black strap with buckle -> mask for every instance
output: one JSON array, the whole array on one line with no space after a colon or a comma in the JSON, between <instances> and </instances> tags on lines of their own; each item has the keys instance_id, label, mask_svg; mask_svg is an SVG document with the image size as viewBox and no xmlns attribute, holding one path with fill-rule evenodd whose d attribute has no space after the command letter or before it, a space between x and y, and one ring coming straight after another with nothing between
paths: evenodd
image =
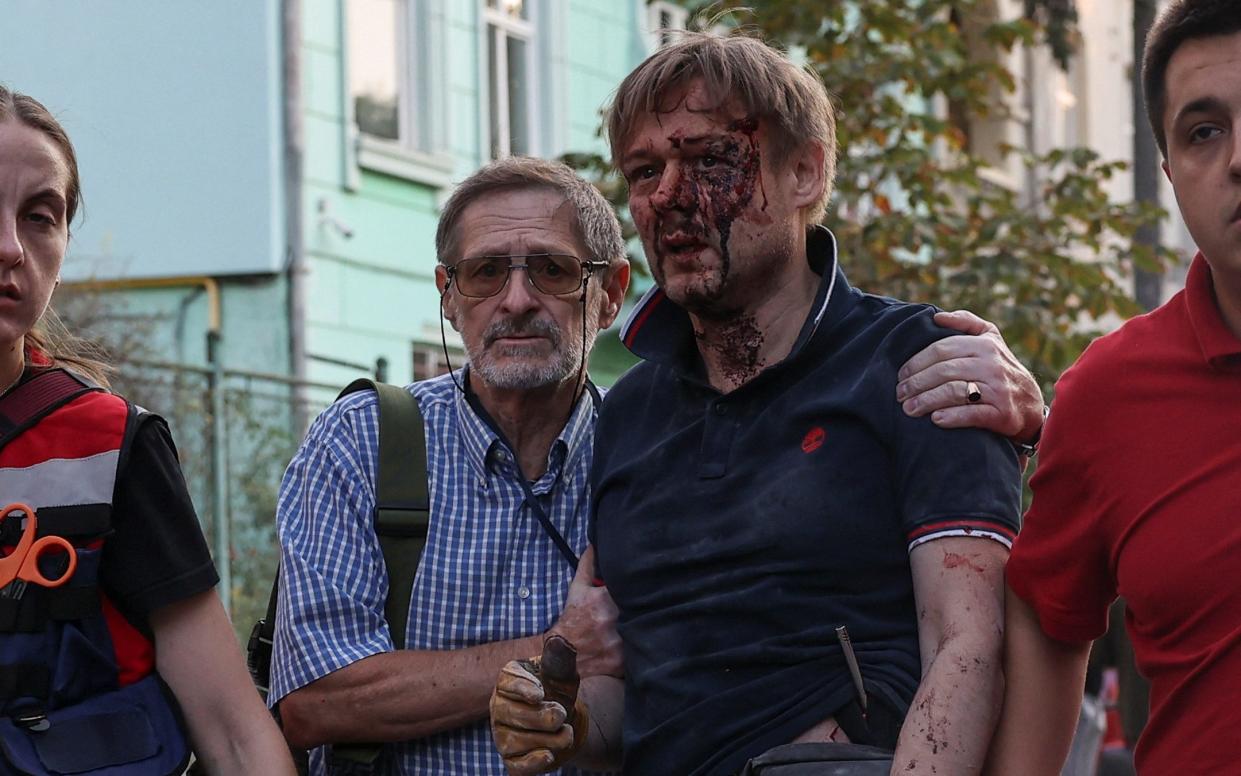
<instances>
[{"instance_id":1,"label":"black strap with buckle","mask_svg":"<svg viewBox=\"0 0 1241 776\"><path fill-rule=\"evenodd\" d=\"M85 393L104 390L62 369L41 369L0 397L0 448L53 411Z\"/></svg>"}]
</instances>

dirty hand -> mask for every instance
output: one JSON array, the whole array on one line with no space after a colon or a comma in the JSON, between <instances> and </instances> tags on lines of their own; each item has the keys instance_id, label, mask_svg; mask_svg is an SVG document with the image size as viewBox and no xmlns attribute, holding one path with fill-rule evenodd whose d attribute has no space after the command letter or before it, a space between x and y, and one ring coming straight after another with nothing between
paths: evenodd
<instances>
[{"instance_id":1,"label":"dirty hand","mask_svg":"<svg viewBox=\"0 0 1241 776\"><path fill-rule=\"evenodd\" d=\"M939 340L912 357L898 372L897 398L907 415L918 417L930 414L933 422L943 428L980 427L1022 443L1033 438L1042 426L1044 404L1040 388L1031 374L1013 355L996 326L967 311L938 312L933 320L939 325L963 333ZM970 401L969 394L974 387L979 395L975 401Z\"/></svg>"},{"instance_id":2,"label":"dirty hand","mask_svg":"<svg viewBox=\"0 0 1241 776\"><path fill-rule=\"evenodd\" d=\"M543 686L539 676L539 657L527 660L511 661L503 667L490 701L491 727L494 741L510 776L529 776L553 770L572 758L586 741L589 719L585 705L579 696L571 713L558 703L545 700Z\"/></svg>"},{"instance_id":3,"label":"dirty hand","mask_svg":"<svg viewBox=\"0 0 1241 776\"><path fill-rule=\"evenodd\" d=\"M569 587L563 612L548 633L561 635L577 649L577 669L582 677L601 675L623 677L623 663L621 642L616 630L617 608L606 588L594 585L595 572L595 553L592 545L581 556L576 574Z\"/></svg>"}]
</instances>

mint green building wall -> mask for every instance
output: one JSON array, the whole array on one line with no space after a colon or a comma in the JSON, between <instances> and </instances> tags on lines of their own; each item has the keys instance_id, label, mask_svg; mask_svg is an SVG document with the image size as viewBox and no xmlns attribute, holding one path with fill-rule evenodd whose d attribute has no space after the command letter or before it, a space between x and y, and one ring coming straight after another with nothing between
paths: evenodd
<instances>
[{"instance_id":1,"label":"mint green building wall","mask_svg":"<svg viewBox=\"0 0 1241 776\"><path fill-rule=\"evenodd\" d=\"M570 0L571 6L568 55L565 61L565 70L569 74L570 102L579 106L596 106L595 112L575 111L570 114L569 148L574 151L593 150L608 156L608 148L599 134L601 119L598 108L607 104L619 83L649 53L648 40L643 24L645 20L645 2ZM627 306L611 330L600 333L591 356L590 375L599 385L612 385L637 359L620 343L617 333L627 311ZM647 279L634 275L634 282L643 283ZM634 249L640 255L641 248L635 241Z\"/></svg>"},{"instance_id":2,"label":"mint green building wall","mask_svg":"<svg viewBox=\"0 0 1241 776\"><path fill-rule=\"evenodd\" d=\"M598 135L600 124L600 109L607 104L619 83L648 53L646 37L642 25L644 3L631 0L568 0L569 10L566 35L567 46L562 63L567 74L568 88L565 103L569 108L568 117L569 134L566 150L578 151L595 150L606 154L606 147Z\"/></svg>"},{"instance_id":3,"label":"mint green building wall","mask_svg":"<svg viewBox=\"0 0 1241 776\"><path fill-rule=\"evenodd\" d=\"M434 235L440 206L455 184L480 166L488 155L484 109L485 79L483 0L410 0L411 11L429 31L433 60L421 75L441 107L431 164L419 166L420 158L395 171L390 164L373 164L359 148L347 91L348 51L344 0L305 0L302 50L305 147L304 240L309 271L306 328L309 378L342 384L381 357L389 363L388 380L400 382L411 380L413 343L439 345L439 300L434 284ZM642 0L527 0L531 5L538 65L533 69L537 111L534 145L539 156L557 156L568 151L605 151L598 134L599 111L621 79L646 55ZM330 363L327 359L352 362L355 367ZM448 328L450 346L458 341Z\"/></svg>"},{"instance_id":4,"label":"mint green building wall","mask_svg":"<svg viewBox=\"0 0 1241 776\"><path fill-rule=\"evenodd\" d=\"M84 5L12 0L0 25L0 78L45 100L62 117L78 145L87 205L85 220L76 225L65 280L186 278L184 286L111 293L120 327L139 320L150 330L145 357L199 366L206 365L207 296L196 291L199 277L213 277L220 285L221 354L226 368L289 374L290 327L284 212L284 191L280 16L279 0L216 0L208 4L159 4L158 12L136 8L126 0L100 0ZM483 0L407 0L420 28L427 28L428 51L416 76L435 98L434 154L411 172L369 163L358 147L347 91L346 0L302 0L301 87L304 144L303 237L309 271L305 325L310 379L340 384L387 358L394 382L411 378L411 345L439 340L438 300L433 283L433 237L440 207L452 186L487 160ZM604 148L598 134L600 109L623 76L646 55L645 0L525 0L532 10L537 65L531 73L536 96L534 151L543 156ZM46 43L54 38L59 55L49 57Z\"/></svg>"}]
</instances>

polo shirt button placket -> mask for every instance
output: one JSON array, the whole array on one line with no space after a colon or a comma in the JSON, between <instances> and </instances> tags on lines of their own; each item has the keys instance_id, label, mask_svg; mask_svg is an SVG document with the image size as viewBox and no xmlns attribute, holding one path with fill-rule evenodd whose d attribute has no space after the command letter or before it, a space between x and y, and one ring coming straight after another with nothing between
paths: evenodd
<instances>
[{"instance_id":1,"label":"polo shirt button placket","mask_svg":"<svg viewBox=\"0 0 1241 776\"><path fill-rule=\"evenodd\" d=\"M698 477L712 479L722 477L726 472L733 437L737 428L738 422L728 417L732 411L732 404L723 398L719 398L707 405L704 419L703 438L698 468Z\"/></svg>"}]
</instances>

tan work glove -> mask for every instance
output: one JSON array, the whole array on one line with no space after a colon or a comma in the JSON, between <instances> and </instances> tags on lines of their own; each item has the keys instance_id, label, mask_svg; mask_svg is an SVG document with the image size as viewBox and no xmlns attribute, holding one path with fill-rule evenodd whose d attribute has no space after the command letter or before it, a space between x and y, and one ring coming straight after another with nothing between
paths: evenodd
<instances>
[{"instance_id":1,"label":"tan work glove","mask_svg":"<svg viewBox=\"0 0 1241 776\"><path fill-rule=\"evenodd\" d=\"M494 741L511 776L530 776L556 769L573 757L585 743L589 726L589 718L586 706L580 698L575 698L571 715L561 703L546 700L544 687L540 677L540 657L527 660L511 661L503 667L490 701L491 725Z\"/></svg>"}]
</instances>

